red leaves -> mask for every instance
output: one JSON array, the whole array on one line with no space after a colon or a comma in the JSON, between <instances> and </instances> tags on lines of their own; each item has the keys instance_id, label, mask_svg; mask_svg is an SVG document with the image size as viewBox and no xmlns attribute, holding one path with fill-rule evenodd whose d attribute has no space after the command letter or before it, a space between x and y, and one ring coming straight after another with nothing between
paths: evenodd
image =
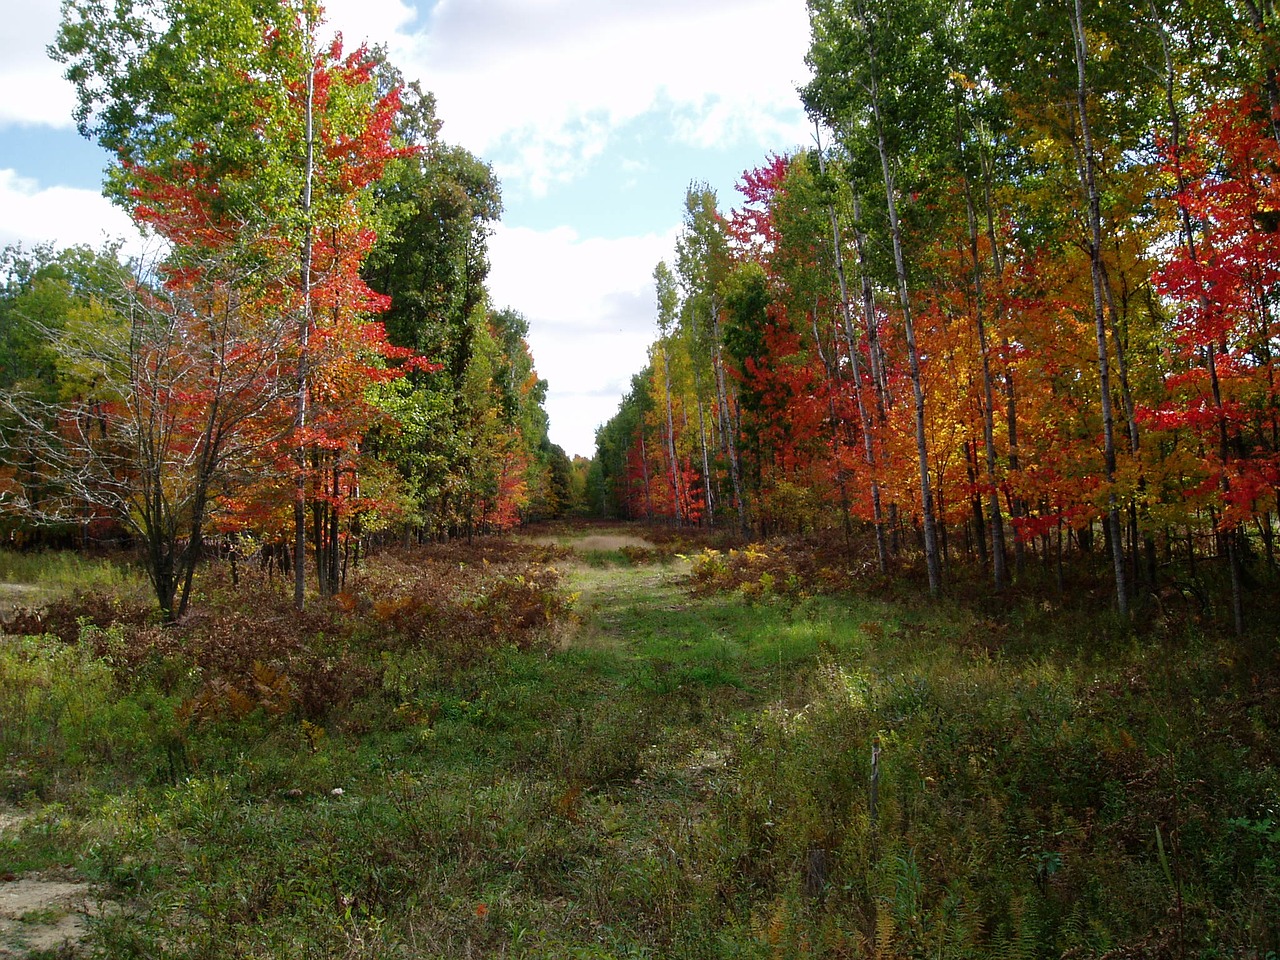
<instances>
[{"instance_id":1,"label":"red leaves","mask_svg":"<svg viewBox=\"0 0 1280 960\"><path fill-rule=\"evenodd\" d=\"M781 189L788 171L790 160L783 156L773 155L763 166L744 172L737 189L746 201L742 209L734 211L728 221L728 232L743 250L765 255L772 249L779 238L772 211L774 195Z\"/></svg>"},{"instance_id":2,"label":"red leaves","mask_svg":"<svg viewBox=\"0 0 1280 960\"><path fill-rule=\"evenodd\" d=\"M398 89L376 96L373 58L364 46L344 57L339 37L307 63L271 32L263 39L277 61L271 74L240 77L261 92L248 97L261 113L249 126L257 140L245 146L199 138L164 162L148 164L121 157L136 217L170 243L173 252L162 273L166 286L194 298L213 317L221 303L265 335L238 345L244 364L258 363L264 375L289 384L305 369L306 427L293 430L294 409L281 402L270 417L236 425L238 430L272 442L262 449L263 470L255 489L225 500L225 513L251 515L262 525L290 503L295 450L303 446L314 452L307 480L312 501L347 510L369 505L359 482L364 436L384 418L370 401L370 389L413 370L430 371L438 366L388 342L383 324L368 319L388 309L390 299L367 286L359 272L377 237L371 226L369 189L391 161L417 151L394 146L393 125L401 103ZM165 398L171 410L196 412L208 402L207 390L184 381L184 389ZM314 122L315 164L308 172L304 139L308 96ZM306 290L301 267L304 239L310 240ZM304 183L311 180L311 210L299 206ZM263 158L268 169L250 168L240 157Z\"/></svg>"},{"instance_id":3,"label":"red leaves","mask_svg":"<svg viewBox=\"0 0 1280 960\"><path fill-rule=\"evenodd\" d=\"M1185 183L1174 199L1181 216L1193 224L1193 236L1182 235L1177 252L1152 278L1156 289L1178 307L1173 333L1186 367L1165 378L1166 399L1143 412L1143 421L1153 429L1169 434L1186 433L1198 443L1195 458L1204 481L1187 490L1194 501L1218 497L1224 524L1232 525L1253 515L1264 498L1274 497L1276 452L1262 439L1275 430L1276 404L1273 347L1278 331L1270 301L1280 280L1280 234L1274 229L1280 208L1280 152L1255 98L1247 96L1210 105L1191 134L1185 151L1170 152L1164 169Z\"/></svg>"}]
</instances>

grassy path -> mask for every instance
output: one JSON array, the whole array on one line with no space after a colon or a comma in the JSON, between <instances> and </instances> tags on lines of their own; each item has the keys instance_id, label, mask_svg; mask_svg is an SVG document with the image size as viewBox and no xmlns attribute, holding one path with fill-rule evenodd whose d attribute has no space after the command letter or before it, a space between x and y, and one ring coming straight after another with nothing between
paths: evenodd
<instances>
[{"instance_id":1,"label":"grassy path","mask_svg":"<svg viewBox=\"0 0 1280 960\"><path fill-rule=\"evenodd\" d=\"M47 693L49 711L79 710L92 764L66 754L70 743L51 726L43 747L34 727L22 776L48 798L42 806L15 793L41 816L0 837L0 870L31 879L65 867L126 908L92 919L84 951L112 957L565 957L664 956L674 941L702 937L689 887L713 837L702 832L731 777L728 742L733 724L783 689L779 671L816 653L812 618L790 607L747 608L734 597L696 601L687 594L687 561L659 557L644 540L597 531L573 537L574 555L555 560L575 600L576 617L550 649L501 651L460 673L449 673L429 650L405 649L378 662L382 687L319 723L258 711L165 730L178 699L163 700L145 685L117 702L108 666L59 647L33 647L23 668ZM38 923L67 915L51 909L28 911L22 937L31 946ZM162 736L181 743L178 761L155 750ZM132 754L93 736L141 746Z\"/></svg>"}]
</instances>

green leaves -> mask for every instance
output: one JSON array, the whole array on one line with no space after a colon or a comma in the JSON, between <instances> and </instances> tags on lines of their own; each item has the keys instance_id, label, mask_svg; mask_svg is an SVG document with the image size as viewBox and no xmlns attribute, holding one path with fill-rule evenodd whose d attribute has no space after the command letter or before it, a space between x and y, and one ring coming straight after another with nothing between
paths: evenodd
<instances>
[{"instance_id":1,"label":"green leaves","mask_svg":"<svg viewBox=\"0 0 1280 960\"><path fill-rule=\"evenodd\" d=\"M303 51L297 27L299 12L290 3L267 0L124 0L109 6L101 0L68 0L63 9L63 24L49 53L67 66L66 75L77 91L76 121L81 133L120 157L122 165L111 172L107 192L120 206L132 207L133 167L154 168L179 164L201 151L221 177L241 175L228 184L227 204L246 213L253 203L278 208L270 199L289 185L280 183L279 137L263 138L257 132L284 123L286 87L280 69L287 62L297 63ZM258 175L251 180L243 175L251 169Z\"/></svg>"}]
</instances>

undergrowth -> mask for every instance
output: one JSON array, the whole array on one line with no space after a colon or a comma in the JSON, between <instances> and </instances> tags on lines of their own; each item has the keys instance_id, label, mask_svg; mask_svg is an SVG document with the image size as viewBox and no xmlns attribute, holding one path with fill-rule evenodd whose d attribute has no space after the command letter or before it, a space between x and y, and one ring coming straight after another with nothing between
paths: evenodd
<instances>
[{"instance_id":1,"label":"undergrowth","mask_svg":"<svg viewBox=\"0 0 1280 960\"><path fill-rule=\"evenodd\" d=\"M1280 954L1280 687L1275 648L1223 638L1189 612L1127 626L1049 594L1012 596L1003 608L912 599L841 553L787 543L700 552L678 567L664 550L598 562L512 540L386 554L362 572L346 593L296 614L282 584L203 571L194 615L168 629L107 594L53 604L0 646L0 733L5 797L40 813L0 842L0 873L70 862L128 907L95 921L87 951L110 957L882 957L1259 958ZM848 591L862 575L871 593Z\"/></svg>"}]
</instances>

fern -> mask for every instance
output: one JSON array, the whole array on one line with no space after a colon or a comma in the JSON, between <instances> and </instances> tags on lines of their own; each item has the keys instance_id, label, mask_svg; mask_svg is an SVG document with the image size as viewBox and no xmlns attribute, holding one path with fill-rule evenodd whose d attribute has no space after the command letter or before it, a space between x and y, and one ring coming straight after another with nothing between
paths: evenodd
<instances>
[{"instance_id":1,"label":"fern","mask_svg":"<svg viewBox=\"0 0 1280 960\"><path fill-rule=\"evenodd\" d=\"M1029 906L1024 898L1016 897L1011 904L1011 915L1013 922L1013 935L1009 942L1008 960L1034 960L1039 939L1039 928L1038 917L1033 907Z\"/></svg>"},{"instance_id":2,"label":"fern","mask_svg":"<svg viewBox=\"0 0 1280 960\"><path fill-rule=\"evenodd\" d=\"M1089 927L1084 908L1080 902L1076 902L1062 924L1062 941L1061 946L1066 950L1083 948L1087 946L1089 939Z\"/></svg>"},{"instance_id":3,"label":"fern","mask_svg":"<svg viewBox=\"0 0 1280 960\"><path fill-rule=\"evenodd\" d=\"M875 949L874 956L875 960L892 960L896 955L893 946L896 929L894 913L890 905L883 901L877 901L876 913Z\"/></svg>"},{"instance_id":4,"label":"fern","mask_svg":"<svg viewBox=\"0 0 1280 960\"><path fill-rule=\"evenodd\" d=\"M959 889L953 887L947 891L939 908L933 915L933 934L930 955L951 959L974 955L982 928L980 906L972 896L967 887Z\"/></svg>"}]
</instances>

